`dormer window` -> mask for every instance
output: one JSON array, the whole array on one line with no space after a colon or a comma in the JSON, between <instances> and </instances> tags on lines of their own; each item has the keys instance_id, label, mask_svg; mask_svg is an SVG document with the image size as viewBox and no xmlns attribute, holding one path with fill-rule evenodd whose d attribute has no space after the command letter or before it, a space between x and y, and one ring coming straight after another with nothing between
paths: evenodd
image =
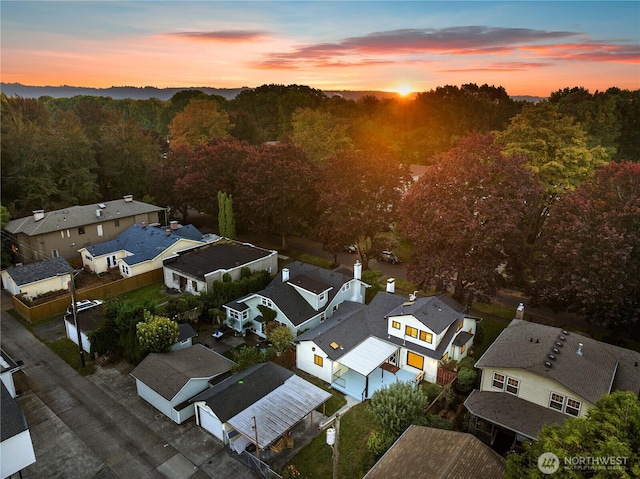
<instances>
[{"instance_id":1,"label":"dormer window","mask_svg":"<svg viewBox=\"0 0 640 479\"><path fill-rule=\"evenodd\" d=\"M395 329L399 330L401 326L400 323L400 322L394 320L393 322L392 320L392 328Z\"/></svg>"},{"instance_id":2,"label":"dormer window","mask_svg":"<svg viewBox=\"0 0 640 479\"><path fill-rule=\"evenodd\" d=\"M410 326L406 326L405 331L405 335L415 338L419 337L418 336L418 330L415 328Z\"/></svg>"},{"instance_id":3,"label":"dormer window","mask_svg":"<svg viewBox=\"0 0 640 479\"><path fill-rule=\"evenodd\" d=\"M432 343L433 339L433 334L425 331L420 331L420 340L424 341L428 343Z\"/></svg>"}]
</instances>

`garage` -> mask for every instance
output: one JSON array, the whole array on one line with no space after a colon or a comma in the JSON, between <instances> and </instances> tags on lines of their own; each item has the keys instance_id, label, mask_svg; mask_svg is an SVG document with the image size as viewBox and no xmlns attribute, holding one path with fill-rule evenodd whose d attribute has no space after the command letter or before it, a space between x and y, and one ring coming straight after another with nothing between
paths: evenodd
<instances>
[{"instance_id":1,"label":"garage","mask_svg":"<svg viewBox=\"0 0 640 479\"><path fill-rule=\"evenodd\" d=\"M217 438L224 442L223 436L222 423L213 413L204 402L196 403L197 414L196 415L198 425L210 433Z\"/></svg>"}]
</instances>

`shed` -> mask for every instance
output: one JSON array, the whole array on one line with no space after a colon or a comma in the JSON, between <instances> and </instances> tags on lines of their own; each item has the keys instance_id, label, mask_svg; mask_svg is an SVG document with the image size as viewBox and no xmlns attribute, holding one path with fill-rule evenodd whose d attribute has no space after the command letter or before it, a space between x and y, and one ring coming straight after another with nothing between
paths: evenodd
<instances>
[{"instance_id":1,"label":"shed","mask_svg":"<svg viewBox=\"0 0 640 479\"><path fill-rule=\"evenodd\" d=\"M68 284L71 280L71 276L74 270L62 256L28 264L9 267L1 272L3 287L13 295L23 294L26 298L35 298L46 293L68 289Z\"/></svg>"}]
</instances>

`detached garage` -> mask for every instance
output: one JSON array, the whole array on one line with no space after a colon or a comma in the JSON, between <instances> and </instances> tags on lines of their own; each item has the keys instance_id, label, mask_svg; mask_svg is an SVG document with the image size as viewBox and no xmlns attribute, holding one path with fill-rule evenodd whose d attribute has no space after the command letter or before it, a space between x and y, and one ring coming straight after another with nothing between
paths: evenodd
<instances>
[{"instance_id":1,"label":"detached garage","mask_svg":"<svg viewBox=\"0 0 640 479\"><path fill-rule=\"evenodd\" d=\"M270 446L331 397L331 394L306 381L288 370L271 362L253 366L225 380L191 399L196 407L196 423L239 453L252 443L263 450Z\"/></svg>"},{"instance_id":2,"label":"detached garage","mask_svg":"<svg viewBox=\"0 0 640 479\"><path fill-rule=\"evenodd\" d=\"M138 395L175 422L179 424L183 422L194 415L194 404L188 401L193 397L210 387L210 382L216 382L230 376L234 362L200 344L191 347L163 354L157 353L150 353L130 374L135 378Z\"/></svg>"}]
</instances>

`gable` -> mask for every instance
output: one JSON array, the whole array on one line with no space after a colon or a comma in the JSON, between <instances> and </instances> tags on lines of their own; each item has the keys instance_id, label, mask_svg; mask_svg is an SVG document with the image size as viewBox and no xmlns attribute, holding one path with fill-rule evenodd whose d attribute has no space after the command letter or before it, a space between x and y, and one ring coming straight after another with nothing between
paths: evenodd
<instances>
[{"instance_id":1,"label":"gable","mask_svg":"<svg viewBox=\"0 0 640 479\"><path fill-rule=\"evenodd\" d=\"M18 266L13 266L6 269L6 272L18 286L20 286L41 281L61 275L72 273L74 270L64 258L60 257Z\"/></svg>"}]
</instances>

